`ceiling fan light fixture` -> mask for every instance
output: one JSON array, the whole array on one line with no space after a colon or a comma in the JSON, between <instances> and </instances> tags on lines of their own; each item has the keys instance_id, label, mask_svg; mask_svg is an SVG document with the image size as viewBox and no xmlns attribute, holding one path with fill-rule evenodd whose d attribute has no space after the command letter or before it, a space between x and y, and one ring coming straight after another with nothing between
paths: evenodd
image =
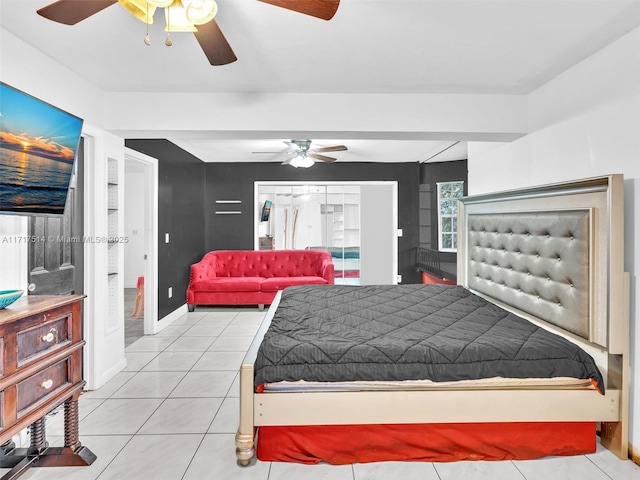
<instances>
[{"instance_id":1,"label":"ceiling fan light fixture","mask_svg":"<svg viewBox=\"0 0 640 480\"><path fill-rule=\"evenodd\" d=\"M165 29L166 32L196 32L197 30L194 24L187 19L186 11L180 0L174 0L171 5L165 8L165 20L166 24Z\"/></svg>"},{"instance_id":2,"label":"ceiling fan light fixture","mask_svg":"<svg viewBox=\"0 0 640 480\"><path fill-rule=\"evenodd\" d=\"M148 2L145 0L118 0L119 3L130 13L136 18L147 24L153 24L153 16L157 7L151 3L153 2Z\"/></svg>"},{"instance_id":3,"label":"ceiling fan light fixture","mask_svg":"<svg viewBox=\"0 0 640 480\"><path fill-rule=\"evenodd\" d=\"M169 6L175 1L173 0L147 0L147 3L158 8L164 8Z\"/></svg>"},{"instance_id":4,"label":"ceiling fan light fixture","mask_svg":"<svg viewBox=\"0 0 640 480\"><path fill-rule=\"evenodd\" d=\"M315 164L313 162L315 161L302 152L298 154L291 160L290 165L296 168L308 168Z\"/></svg>"},{"instance_id":5,"label":"ceiling fan light fixture","mask_svg":"<svg viewBox=\"0 0 640 480\"><path fill-rule=\"evenodd\" d=\"M217 3L213 0L182 0L182 4L186 12L187 19L194 25L201 25L210 22L216 16L218 9Z\"/></svg>"}]
</instances>

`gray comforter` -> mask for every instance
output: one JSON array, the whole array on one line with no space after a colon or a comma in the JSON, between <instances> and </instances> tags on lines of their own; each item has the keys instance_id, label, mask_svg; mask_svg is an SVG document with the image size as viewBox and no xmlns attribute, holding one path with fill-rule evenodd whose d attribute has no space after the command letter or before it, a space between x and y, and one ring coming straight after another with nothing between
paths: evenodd
<instances>
[{"instance_id":1,"label":"gray comforter","mask_svg":"<svg viewBox=\"0 0 640 480\"><path fill-rule=\"evenodd\" d=\"M292 286L284 290L276 313L260 347L255 367L255 386L272 382L301 380L321 382L354 381L390 381L427 379L438 382L498 377L513 378L533 378L568 377L593 380L604 394L603 380L592 358L576 345L488 302L459 286L434 285L336 286Z\"/></svg>"}]
</instances>

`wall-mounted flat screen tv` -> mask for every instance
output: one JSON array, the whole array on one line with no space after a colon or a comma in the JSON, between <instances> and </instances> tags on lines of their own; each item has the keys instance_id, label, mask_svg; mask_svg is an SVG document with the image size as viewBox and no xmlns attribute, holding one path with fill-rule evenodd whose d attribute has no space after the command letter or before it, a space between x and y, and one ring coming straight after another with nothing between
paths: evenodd
<instances>
[{"instance_id":1,"label":"wall-mounted flat screen tv","mask_svg":"<svg viewBox=\"0 0 640 480\"><path fill-rule=\"evenodd\" d=\"M0 81L0 213L58 215L63 214L82 128L83 120L73 115L25 93Z\"/></svg>"}]
</instances>

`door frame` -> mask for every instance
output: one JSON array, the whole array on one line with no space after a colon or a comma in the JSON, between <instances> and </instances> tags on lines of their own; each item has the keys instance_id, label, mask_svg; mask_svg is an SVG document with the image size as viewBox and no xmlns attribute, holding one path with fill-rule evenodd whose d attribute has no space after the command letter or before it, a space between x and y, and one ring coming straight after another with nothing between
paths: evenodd
<instances>
[{"instance_id":1,"label":"door frame","mask_svg":"<svg viewBox=\"0 0 640 480\"><path fill-rule=\"evenodd\" d=\"M144 297L144 335L151 335L156 333L160 330L158 320L158 160L142 153L125 147L125 162L135 162L141 164L143 170L145 194L144 203L145 216L144 235L146 257L144 276L145 280ZM128 208L125 203L124 208Z\"/></svg>"}]
</instances>

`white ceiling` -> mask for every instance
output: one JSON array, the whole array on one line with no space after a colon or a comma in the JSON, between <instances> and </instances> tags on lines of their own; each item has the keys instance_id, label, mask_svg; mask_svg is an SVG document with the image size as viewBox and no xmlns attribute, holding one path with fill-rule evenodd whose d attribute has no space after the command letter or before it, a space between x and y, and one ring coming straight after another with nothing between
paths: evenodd
<instances>
[{"instance_id":1,"label":"white ceiling","mask_svg":"<svg viewBox=\"0 0 640 480\"><path fill-rule=\"evenodd\" d=\"M0 26L106 91L362 93L412 93L527 94L636 27L640 25L640 0L342 0L336 16L328 22L252 0L220 0L217 21L239 60L229 65L211 68L192 34L173 33L173 47L165 47L161 12L157 11L151 30L152 46L143 44L146 26L116 4L74 26L59 25L34 13L53 0L0 0ZM315 139L314 145L345 144L351 150L335 154L342 161L418 161L466 158L465 142L352 139ZM256 151L287 151L282 139L169 139L204 161L278 161L277 154L251 154ZM445 149L446 155L433 157Z\"/></svg>"}]
</instances>

